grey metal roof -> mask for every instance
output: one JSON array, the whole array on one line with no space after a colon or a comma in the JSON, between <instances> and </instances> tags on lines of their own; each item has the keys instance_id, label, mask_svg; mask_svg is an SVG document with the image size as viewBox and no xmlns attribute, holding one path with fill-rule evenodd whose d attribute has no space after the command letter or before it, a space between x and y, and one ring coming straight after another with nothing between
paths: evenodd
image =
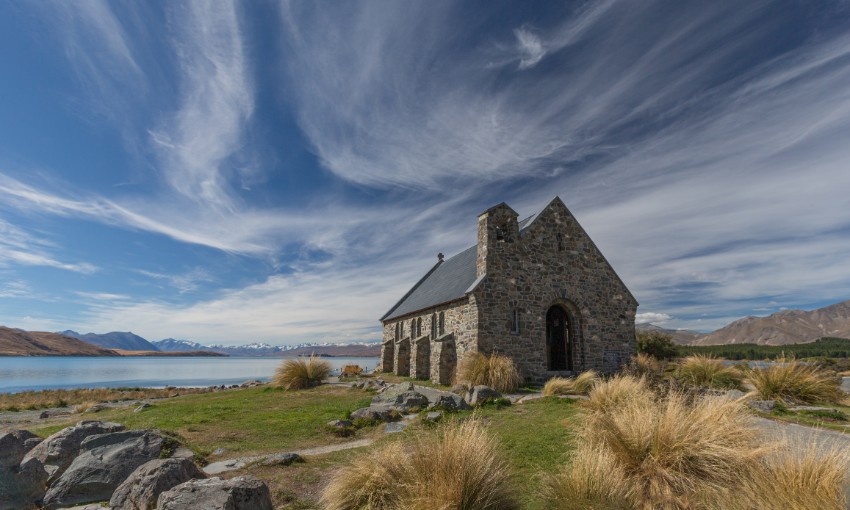
<instances>
[{"instance_id":1,"label":"grey metal roof","mask_svg":"<svg viewBox=\"0 0 850 510\"><path fill-rule=\"evenodd\" d=\"M476 278L477 246L473 246L439 263L414 286L409 293L400 300L381 320L393 319L410 313L464 297L467 290Z\"/></svg>"},{"instance_id":2,"label":"grey metal roof","mask_svg":"<svg viewBox=\"0 0 850 510\"><path fill-rule=\"evenodd\" d=\"M389 320L438 305L462 298L469 292L477 281L476 274L477 244L437 264L392 308L379 320L383 321ZM537 215L535 214L519 222L520 232L528 227Z\"/></svg>"}]
</instances>

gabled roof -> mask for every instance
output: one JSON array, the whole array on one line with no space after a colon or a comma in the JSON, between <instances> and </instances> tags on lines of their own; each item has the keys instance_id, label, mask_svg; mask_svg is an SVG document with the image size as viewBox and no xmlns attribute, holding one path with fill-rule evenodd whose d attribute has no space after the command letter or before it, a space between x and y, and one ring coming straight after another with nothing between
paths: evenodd
<instances>
[{"instance_id":1,"label":"gabled roof","mask_svg":"<svg viewBox=\"0 0 850 510\"><path fill-rule=\"evenodd\" d=\"M437 264L391 309L381 319L382 321L402 316L420 310L428 308L464 297L467 290L476 278L477 246L473 246L458 254Z\"/></svg>"},{"instance_id":2,"label":"gabled roof","mask_svg":"<svg viewBox=\"0 0 850 510\"><path fill-rule=\"evenodd\" d=\"M476 278L477 244L437 264L394 306L379 320L384 321L394 319L409 314L463 298L475 286ZM529 226L537 214L519 222L520 232Z\"/></svg>"}]
</instances>

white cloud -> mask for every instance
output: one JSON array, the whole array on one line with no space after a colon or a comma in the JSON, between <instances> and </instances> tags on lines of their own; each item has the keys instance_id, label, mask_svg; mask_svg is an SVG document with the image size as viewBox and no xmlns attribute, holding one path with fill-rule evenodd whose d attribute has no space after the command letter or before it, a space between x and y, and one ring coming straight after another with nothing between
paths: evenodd
<instances>
[{"instance_id":1,"label":"white cloud","mask_svg":"<svg viewBox=\"0 0 850 510\"><path fill-rule=\"evenodd\" d=\"M519 68L524 69L534 67L544 56L546 51L539 37L526 28L519 28L514 31L517 41L518 49L521 55L520 59Z\"/></svg>"},{"instance_id":2,"label":"white cloud","mask_svg":"<svg viewBox=\"0 0 850 510\"><path fill-rule=\"evenodd\" d=\"M58 260L56 256L48 252L56 249L53 244L43 239L38 238L0 218L0 267L6 267L18 265L51 267L79 273L90 274L95 272L99 269L94 265L84 262L71 263Z\"/></svg>"},{"instance_id":3,"label":"white cloud","mask_svg":"<svg viewBox=\"0 0 850 510\"><path fill-rule=\"evenodd\" d=\"M654 312L645 312L636 314L635 321L636 324L648 324L646 323L660 324L665 323L673 319L669 314Z\"/></svg>"}]
</instances>

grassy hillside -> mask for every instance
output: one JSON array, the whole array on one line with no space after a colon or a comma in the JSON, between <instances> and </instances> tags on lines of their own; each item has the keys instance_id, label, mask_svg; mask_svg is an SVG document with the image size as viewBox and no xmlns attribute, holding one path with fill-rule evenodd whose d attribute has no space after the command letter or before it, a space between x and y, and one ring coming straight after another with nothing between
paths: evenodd
<instances>
[{"instance_id":1,"label":"grassy hillside","mask_svg":"<svg viewBox=\"0 0 850 510\"><path fill-rule=\"evenodd\" d=\"M112 350L101 348L74 338L50 332L31 332L0 326L0 356L118 356Z\"/></svg>"}]
</instances>

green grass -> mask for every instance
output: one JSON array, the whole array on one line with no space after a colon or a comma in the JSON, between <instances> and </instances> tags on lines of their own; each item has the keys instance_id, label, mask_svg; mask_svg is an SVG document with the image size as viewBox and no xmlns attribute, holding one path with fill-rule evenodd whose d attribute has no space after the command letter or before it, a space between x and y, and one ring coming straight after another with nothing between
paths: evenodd
<instances>
[{"instance_id":1,"label":"green grass","mask_svg":"<svg viewBox=\"0 0 850 510\"><path fill-rule=\"evenodd\" d=\"M217 448L225 448L228 455L302 448L344 441L324 428L329 420L345 418L349 412L368 405L373 394L368 391L325 385L310 390L302 391L285 391L269 387L243 389L179 397L156 403L139 413L133 412L133 408L103 411L93 415L75 415L70 418L70 422L33 431L45 436L81 419L94 419L119 422L129 429L142 429L157 428L173 432L184 438L190 447L204 456Z\"/></svg>"},{"instance_id":2,"label":"green grass","mask_svg":"<svg viewBox=\"0 0 850 510\"><path fill-rule=\"evenodd\" d=\"M763 416L777 420L787 422L813 427L830 429L846 433L850 432L850 406L839 404L829 404L828 407L833 410L795 411L790 410L785 406L778 403L771 413L757 413Z\"/></svg>"},{"instance_id":3,"label":"green grass","mask_svg":"<svg viewBox=\"0 0 850 510\"><path fill-rule=\"evenodd\" d=\"M541 510L545 508L544 503L540 497L542 482L541 473L554 473L567 462L573 449L574 429L578 422L578 406L574 400L554 397L547 397L500 409L482 408L477 414L489 420L488 430L499 439L501 452L512 466L520 492L520 502L522 507L530 510Z\"/></svg>"}]
</instances>

